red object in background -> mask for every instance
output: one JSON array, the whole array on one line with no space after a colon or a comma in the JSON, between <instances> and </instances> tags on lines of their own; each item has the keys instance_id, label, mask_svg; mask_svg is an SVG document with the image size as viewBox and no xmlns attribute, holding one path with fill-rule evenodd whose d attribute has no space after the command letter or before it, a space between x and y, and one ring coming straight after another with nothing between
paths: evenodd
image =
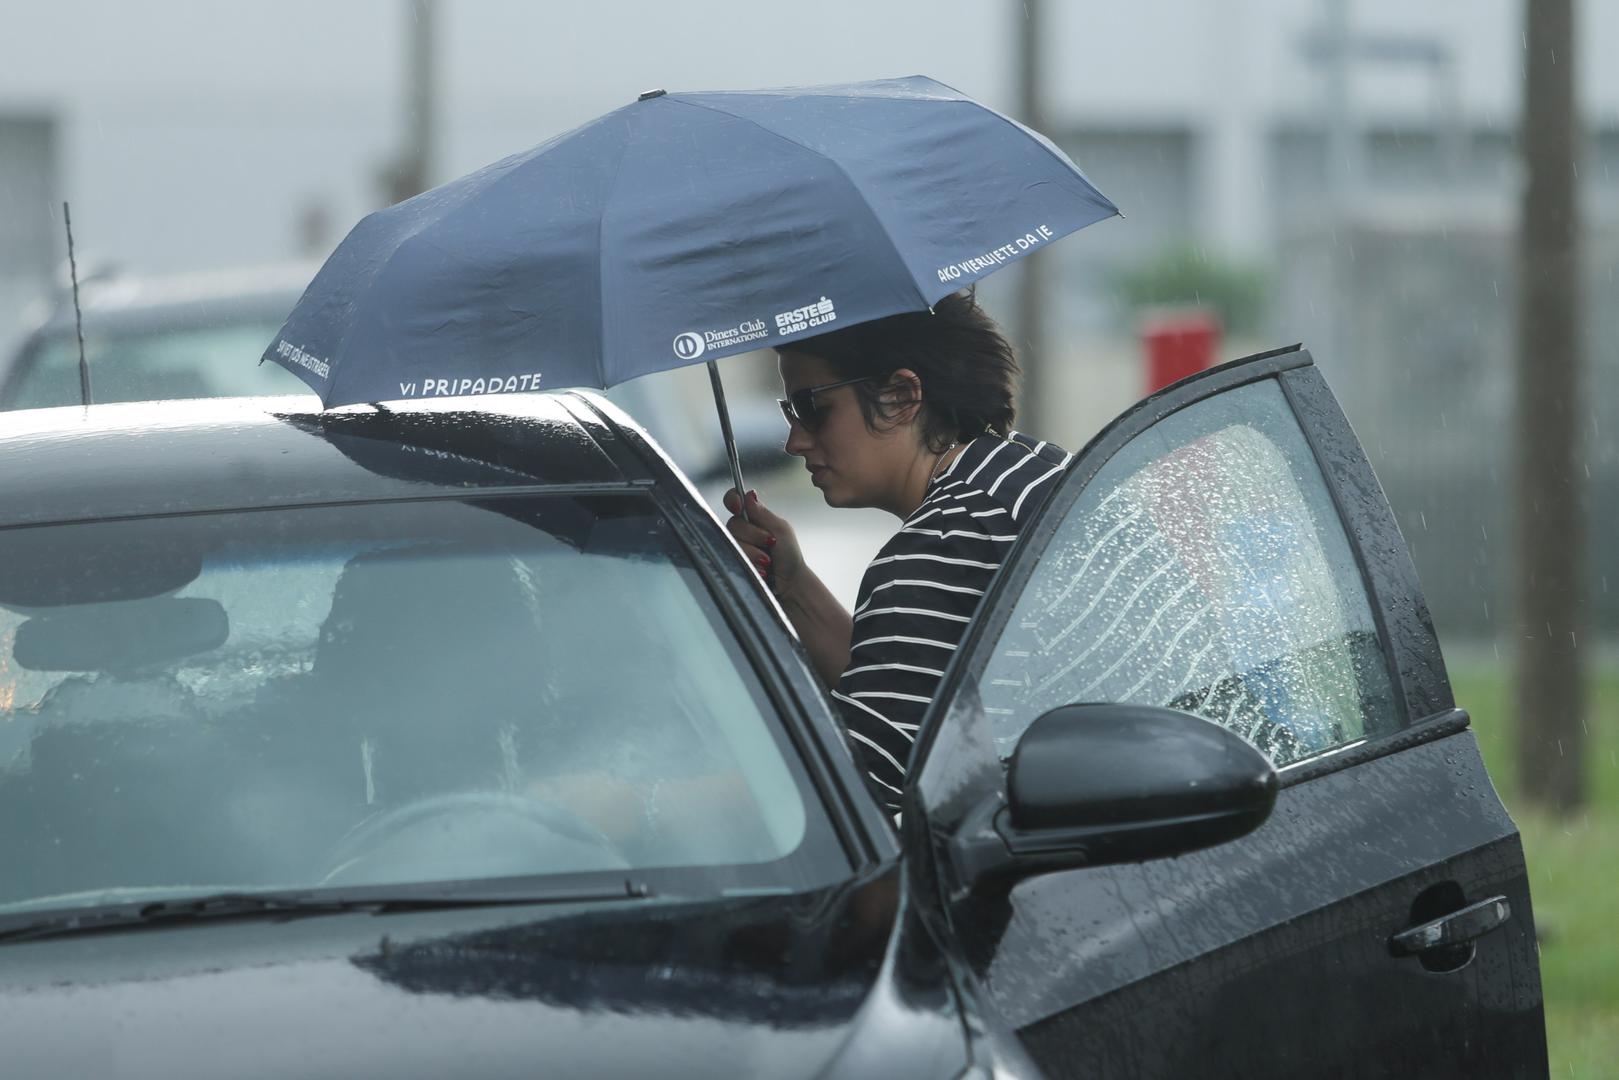
<instances>
[{"instance_id":1,"label":"red object in background","mask_svg":"<svg viewBox=\"0 0 1619 1080\"><path fill-rule=\"evenodd\" d=\"M1145 352L1147 381L1146 393L1151 393L1181 379L1212 366L1220 344L1222 328L1216 315L1204 309L1188 309L1151 315L1143 322L1141 334Z\"/></svg>"}]
</instances>

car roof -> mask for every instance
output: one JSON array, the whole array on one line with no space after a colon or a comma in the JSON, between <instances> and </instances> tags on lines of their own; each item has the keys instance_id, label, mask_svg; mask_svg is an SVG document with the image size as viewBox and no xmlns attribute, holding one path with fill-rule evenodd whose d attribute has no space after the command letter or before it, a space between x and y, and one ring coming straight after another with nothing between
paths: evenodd
<instances>
[{"instance_id":1,"label":"car roof","mask_svg":"<svg viewBox=\"0 0 1619 1080\"><path fill-rule=\"evenodd\" d=\"M0 528L89 519L405 498L522 488L621 489L650 483L658 476L642 433L610 403L596 394L573 391L381 406L353 406L321 412L313 396L160 401L0 412Z\"/></svg>"}]
</instances>

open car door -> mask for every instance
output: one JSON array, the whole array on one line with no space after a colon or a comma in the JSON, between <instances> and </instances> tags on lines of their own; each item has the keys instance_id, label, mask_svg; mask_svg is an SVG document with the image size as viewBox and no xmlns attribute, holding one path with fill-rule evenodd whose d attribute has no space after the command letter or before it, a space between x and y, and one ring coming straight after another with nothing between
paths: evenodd
<instances>
[{"instance_id":1,"label":"open car door","mask_svg":"<svg viewBox=\"0 0 1619 1080\"><path fill-rule=\"evenodd\" d=\"M908 843L932 844L949 929L971 956L970 982L1050 1076L1544 1076L1547 1065L1537 953L1522 845L1486 774L1465 712L1458 709L1407 548L1362 450L1308 353L1297 349L1240 360L1171 387L1134 407L1085 449L1008 559L946 675L917 747L903 821ZM1244 838L1177 857L1049 872L983 891L950 874L954 842L975 809L1005 795L1006 763L1033 720L1062 705L1120 701L1184 710L1236 732L1265 752L1282 783L1271 817Z\"/></svg>"}]
</instances>

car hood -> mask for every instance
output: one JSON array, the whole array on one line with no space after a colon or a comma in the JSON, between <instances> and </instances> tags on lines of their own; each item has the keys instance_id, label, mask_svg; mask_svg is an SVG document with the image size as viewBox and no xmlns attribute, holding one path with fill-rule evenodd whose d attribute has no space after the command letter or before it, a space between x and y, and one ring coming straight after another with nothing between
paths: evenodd
<instances>
[{"instance_id":1,"label":"car hood","mask_svg":"<svg viewBox=\"0 0 1619 1080\"><path fill-rule=\"evenodd\" d=\"M578 907L382 916L362 914L147 929L17 944L0 948L0 1041L15 1075L348 1077L657 1076L670 1077L953 1076L966 1065L962 1028L941 959L905 900L897 871L861 883L809 894L699 902L651 900L591 909Z\"/></svg>"}]
</instances>

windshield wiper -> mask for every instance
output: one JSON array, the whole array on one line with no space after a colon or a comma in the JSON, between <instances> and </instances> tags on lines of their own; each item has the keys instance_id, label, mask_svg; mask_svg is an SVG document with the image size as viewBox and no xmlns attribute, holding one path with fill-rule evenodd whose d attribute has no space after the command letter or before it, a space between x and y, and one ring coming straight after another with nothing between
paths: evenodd
<instances>
[{"instance_id":1,"label":"windshield wiper","mask_svg":"<svg viewBox=\"0 0 1619 1080\"><path fill-rule=\"evenodd\" d=\"M51 937L155 925L182 924L220 918L267 916L295 917L360 911L381 914L490 907L643 899L654 895L646 884L625 879L616 885L596 885L569 890L524 892L507 889L496 892L454 891L441 888L403 892L318 890L304 891L228 892L142 903L115 904L0 920L0 944Z\"/></svg>"}]
</instances>

